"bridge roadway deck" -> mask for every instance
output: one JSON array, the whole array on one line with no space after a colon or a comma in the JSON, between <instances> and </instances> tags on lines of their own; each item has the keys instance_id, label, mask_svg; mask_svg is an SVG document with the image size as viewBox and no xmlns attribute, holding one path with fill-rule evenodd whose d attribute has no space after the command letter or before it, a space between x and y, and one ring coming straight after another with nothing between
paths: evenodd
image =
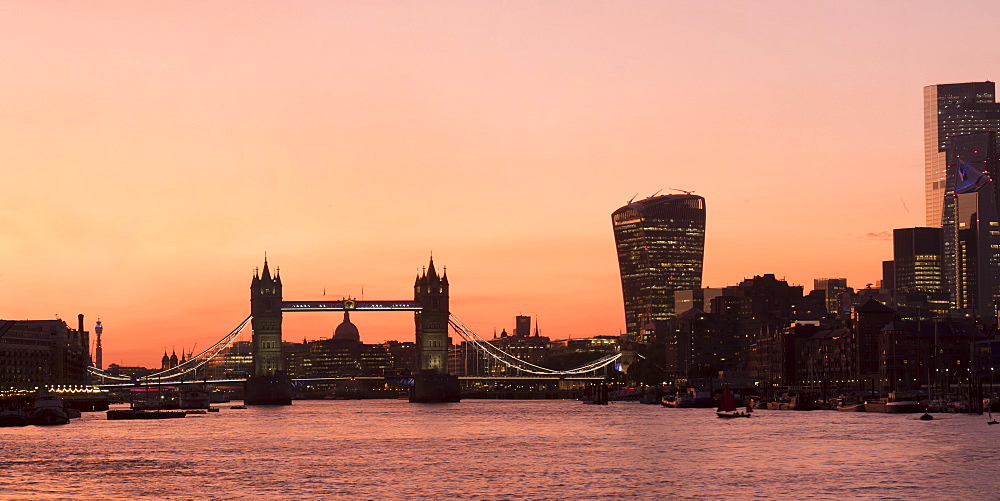
<instances>
[{"instance_id":1,"label":"bridge roadway deck","mask_svg":"<svg viewBox=\"0 0 1000 501\"><path fill-rule=\"evenodd\" d=\"M533 377L525 376L459 376L459 380L519 381L556 381L560 380L579 381L603 381L607 378L596 376L576 376L572 375L562 376L537 376ZM243 379L203 380L169 381L159 381L153 380L147 381L141 380L135 383L97 384L93 386L104 389L144 386L180 385L185 384L223 384L242 383L247 380ZM293 378L292 381L311 382L361 380L402 380L411 378L414 376L358 376L354 377L344 376L342 377L312 378Z\"/></svg>"},{"instance_id":2,"label":"bridge roadway deck","mask_svg":"<svg viewBox=\"0 0 1000 501\"><path fill-rule=\"evenodd\" d=\"M306 311L348 311L352 310L361 311L419 311L423 309L419 302L410 300L393 300L377 301L355 300L348 299L337 301L282 301L281 311L285 312Z\"/></svg>"}]
</instances>

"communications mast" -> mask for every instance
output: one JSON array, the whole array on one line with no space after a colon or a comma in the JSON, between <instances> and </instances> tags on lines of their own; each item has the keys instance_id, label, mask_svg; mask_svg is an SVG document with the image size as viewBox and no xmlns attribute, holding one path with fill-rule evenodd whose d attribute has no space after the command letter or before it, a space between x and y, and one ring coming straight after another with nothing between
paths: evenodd
<instances>
[{"instance_id":1,"label":"communications mast","mask_svg":"<svg viewBox=\"0 0 1000 501\"><path fill-rule=\"evenodd\" d=\"M94 329L97 337L96 340L95 358L96 368L103 371L102 351L102 347L101 336L103 331L103 327L101 323L100 319L98 319Z\"/></svg>"}]
</instances>

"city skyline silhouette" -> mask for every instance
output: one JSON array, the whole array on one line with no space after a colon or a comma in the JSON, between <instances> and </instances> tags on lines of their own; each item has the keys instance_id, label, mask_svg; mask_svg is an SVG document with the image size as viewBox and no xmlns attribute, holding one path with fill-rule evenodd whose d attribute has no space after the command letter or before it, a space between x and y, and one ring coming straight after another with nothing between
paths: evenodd
<instances>
[{"instance_id":1,"label":"city skyline silhouette","mask_svg":"<svg viewBox=\"0 0 1000 501\"><path fill-rule=\"evenodd\" d=\"M287 282L286 295L304 300L341 297L409 298L412 281L431 253L452 279L452 310L481 332L512 327L516 314L531 315L552 338L616 335L626 330L610 214L631 199L690 190L707 201L703 287L723 287L765 272L808 287L816 277L845 277L854 289L878 282L882 260L892 259L891 230L924 225L922 87L933 84L995 80L986 65L998 57L990 22L1000 16L994 3L972 2L976 17L946 6L900 3L870 5L759 3L753 5L581 4L494 5L442 2L420 5L293 3L137 4L111 2L84 6L60 3L0 5L0 25L8 39L0 53L7 70L1 163L9 188L2 214L0 319L102 319L105 363L156 366L164 347L180 350L219 339L248 313L247 281L265 253ZM406 314L353 316L366 343L412 337L412 318ZM339 317L298 315L284 327L287 339L330 337ZM962 26L959 35L941 33L943 26Z\"/></svg>"}]
</instances>

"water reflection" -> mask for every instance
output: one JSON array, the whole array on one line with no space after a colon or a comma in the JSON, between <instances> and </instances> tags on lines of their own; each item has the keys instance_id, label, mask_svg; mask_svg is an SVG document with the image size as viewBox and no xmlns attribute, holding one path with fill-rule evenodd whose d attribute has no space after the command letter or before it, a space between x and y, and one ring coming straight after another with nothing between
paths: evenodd
<instances>
[{"instance_id":1,"label":"water reflection","mask_svg":"<svg viewBox=\"0 0 1000 501\"><path fill-rule=\"evenodd\" d=\"M0 498L77 499L637 499L745 497L780 498L953 498L994 492L992 473L999 458L997 434L982 416L941 415L935 421L921 422L913 415L778 411L759 411L752 419L719 420L712 409L673 409L629 403L592 407L569 401L467 401L455 404L414 404L393 400L365 401L297 401L292 407L257 407L164 421L106 421L102 413L89 413L65 427L0 428L3 453L0 463Z\"/></svg>"}]
</instances>

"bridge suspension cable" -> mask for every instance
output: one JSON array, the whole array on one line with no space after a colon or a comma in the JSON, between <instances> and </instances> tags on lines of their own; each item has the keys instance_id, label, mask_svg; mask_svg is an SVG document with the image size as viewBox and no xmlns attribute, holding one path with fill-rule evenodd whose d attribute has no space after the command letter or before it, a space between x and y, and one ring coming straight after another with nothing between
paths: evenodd
<instances>
[{"instance_id":1,"label":"bridge suspension cable","mask_svg":"<svg viewBox=\"0 0 1000 501\"><path fill-rule=\"evenodd\" d=\"M455 332L463 339L479 350L505 366L520 371L538 375L551 375L555 376L572 375L579 375L600 370L615 362L621 357L621 353L610 354L575 368L560 371L543 367L524 360L506 352L489 341L483 338L463 323L453 315L449 315L449 323Z\"/></svg>"},{"instance_id":2,"label":"bridge suspension cable","mask_svg":"<svg viewBox=\"0 0 1000 501\"><path fill-rule=\"evenodd\" d=\"M449 315L449 324L458 335L481 353L488 355L487 359L497 362L507 368L534 375L555 376L574 376L596 372L607 367L621 358L621 353L610 354L574 368L563 370L556 370L540 366L509 353L484 338L463 323L453 315ZM175 382L185 376L198 370L228 347L251 322L253 316L249 316L224 337L200 353L174 367L158 371L142 377L145 381L156 379L160 382ZM115 375L91 366L88 370L91 375L112 381L131 382L132 377Z\"/></svg>"},{"instance_id":3,"label":"bridge suspension cable","mask_svg":"<svg viewBox=\"0 0 1000 501\"><path fill-rule=\"evenodd\" d=\"M143 379L174 380L198 370L223 350L230 346L235 339L252 320L252 316L249 316L228 334L204 351L174 367L155 372L143 377ZM116 381L132 381L130 377L117 376L91 366L88 370L92 375Z\"/></svg>"}]
</instances>

